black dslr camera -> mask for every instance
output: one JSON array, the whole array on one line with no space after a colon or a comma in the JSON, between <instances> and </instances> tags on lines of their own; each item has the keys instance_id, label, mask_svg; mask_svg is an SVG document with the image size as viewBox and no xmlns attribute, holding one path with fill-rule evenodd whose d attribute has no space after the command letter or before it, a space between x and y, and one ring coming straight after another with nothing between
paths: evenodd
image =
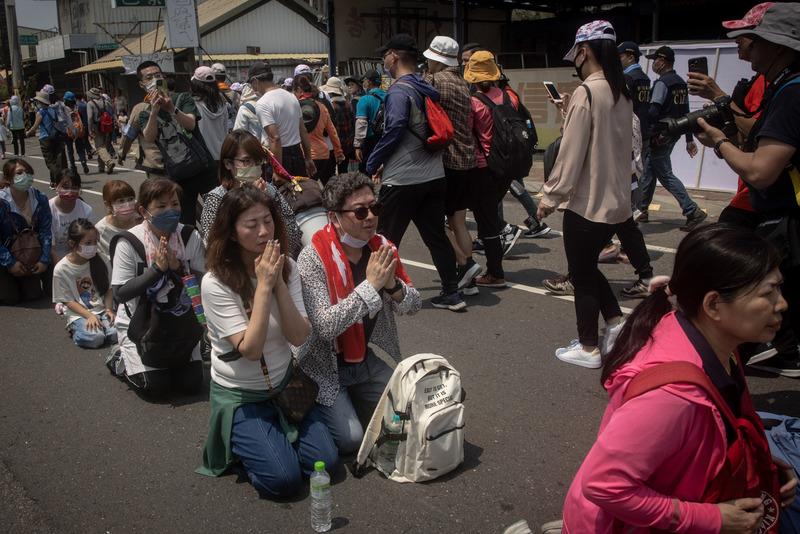
<instances>
[{"instance_id":1,"label":"black dslr camera","mask_svg":"<svg viewBox=\"0 0 800 534\"><path fill-rule=\"evenodd\" d=\"M666 129L662 131L661 138L666 139L676 139L687 133L699 133L703 131L696 121L702 117L708 124L723 131L727 137L735 136L738 130L734 120L735 114L730 105L732 101L731 96L725 95L718 98L711 104L700 110L692 112L678 118L667 118L660 121L666 125Z\"/></svg>"}]
</instances>

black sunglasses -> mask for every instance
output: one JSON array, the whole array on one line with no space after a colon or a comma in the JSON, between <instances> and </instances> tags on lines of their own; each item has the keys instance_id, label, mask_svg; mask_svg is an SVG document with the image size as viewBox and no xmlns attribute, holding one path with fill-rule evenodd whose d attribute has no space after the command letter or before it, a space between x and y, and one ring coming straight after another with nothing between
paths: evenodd
<instances>
[{"instance_id":1,"label":"black sunglasses","mask_svg":"<svg viewBox=\"0 0 800 534\"><path fill-rule=\"evenodd\" d=\"M349 210L337 210L338 213L343 213L352 212L355 216L356 219L360 221L365 219L370 211L374 216L378 216L381 214L383 207L383 203L377 202L367 207L360 207L355 209Z\"/></svg>"}]
</instances>

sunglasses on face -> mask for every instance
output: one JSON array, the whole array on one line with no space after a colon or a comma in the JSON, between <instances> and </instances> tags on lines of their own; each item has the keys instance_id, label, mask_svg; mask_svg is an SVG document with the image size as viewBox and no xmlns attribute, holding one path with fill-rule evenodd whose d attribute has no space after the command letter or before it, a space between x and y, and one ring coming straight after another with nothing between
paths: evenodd
<instances>
[{"instance_id":1,"label":"sunglasses on face","mask_svg":"<svg viewBox=\"0 0 800 534\"><path fill-rule=\"evenodd\" d=\"M356 219L360 221L366 219L369 211L375 216L379 216L382 211L383 203L377 202L367 207L360 207L355 209L349 210L338 210L339 213L353 213Z\"/></svg>"}]
</instances>

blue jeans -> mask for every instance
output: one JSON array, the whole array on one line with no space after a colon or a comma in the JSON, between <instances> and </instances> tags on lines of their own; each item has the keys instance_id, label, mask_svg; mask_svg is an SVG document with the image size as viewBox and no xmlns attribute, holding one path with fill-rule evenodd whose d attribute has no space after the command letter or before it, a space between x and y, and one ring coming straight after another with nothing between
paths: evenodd
<instances>
[{"instance_id":1,"label":"blue jeans","mask_svg":"<svg viewBox=\"0 0 800 534\"><path fill-rule=\"evenodd\" d=\"M91 331L87 329L87 319L83 318L77 319L70 324L70 329L73 334L73 340L78 347L95 349L100 347L105 343L114 344L118 342L118 337L116 328L110 325L110 321L104 313L102 316L98 316L102 323L103 327L102 329Z\"/></svg>"},{"instance_id":2,"label":"blue jeans","mask_svg":"<svg viewBox=\"0 0 800 534\"><path fill-rule=\"evenodd\" d=\"M641 183L643 197L641 202L643 210L647 210L653 198L657 179L668 192L673 195L681 207L683 216L687 217L697 209L697 205L691 198L682 182L673 174L670 156L675 143L664 146L651 147L645 161L644 170Z\"/></svg>"},{"instance_id":3,"label":"blue jeans","mask_svg":"<svg viewBox=\"0 0 800 534\"><path fill-rule=\"evenodd\" d=\"M338 453L325 423L313 405L303 422L297 425L299 436L295 443L289 443L280 425L278 413L271 400L258 403L244 404L235 410L231 438L232 451L242 462L244 468L252 484L262 494L273 498L284 499L296 493L301 487L303 473L310 475L314 470L315 461L323 461L329 473L335 470L338 465Z\"/></svg>"},{"instance_id":4,"label":"blue jeans","mask_svg":"<svg viewBox=\"0 0 800 534\"><path fill-rule=\"evenodd\" d=\"M352 365L338 366L339 390L332 407L317 405L317 406L329 429L335 443L343 455L359 450L364 434L364 425L368 423L392 374L393 370L368 347L364 361Z\"/></svg>"}]
</instances>

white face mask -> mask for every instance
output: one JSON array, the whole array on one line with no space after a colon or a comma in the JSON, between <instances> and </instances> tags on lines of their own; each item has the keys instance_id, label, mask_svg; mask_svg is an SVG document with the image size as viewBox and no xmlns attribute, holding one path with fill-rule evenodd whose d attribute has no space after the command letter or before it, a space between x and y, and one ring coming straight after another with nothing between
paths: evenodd
<instances>
[{"instance_id":1,"label":"white face mask","mask_svg":"<svg viewBox=\"0 0 800 534\"><path fill-rule=\"evenodd\" d=\"M145 84L145 87L148 93L150 93L156 90L157 86L157 81L163 78L154 78L150 80Z\"/></svg>"},{"instance_id":2,"label":"white face mask","mask_svg":"<svg viewBox=\"0 0 800 534\"><path fill-rule=\"evenodd\" d=\"M97 246L91 246L81 245L79 250L76 249L77 254L85 259L90 260L97 254Z\"/></svg>"},{"instance_id":3,"label":"white face mask","mask_svg":"<svg viewBox=\"0 0 800 534\"><path fill-rule=\"evenodd\" d=\"M262 170L261 165L255 165L251 167L235 167L235 176L238 181L242 183L252 183L262 177Z\"/></svg>"},{"instance_id":4,"label":"white face mask","mask_svg":"<svg viewBox=\"0 0 800 534\"><path fill-rule=\"evenodd\" d=\"M341 243L350 247L358 249L362 248L368 244L369 239L365 240L361 240L354 237L345 232L338 214L336 214L336 217L342 230L344 233L340 238Z\"/></svg>"}]
</instances>

